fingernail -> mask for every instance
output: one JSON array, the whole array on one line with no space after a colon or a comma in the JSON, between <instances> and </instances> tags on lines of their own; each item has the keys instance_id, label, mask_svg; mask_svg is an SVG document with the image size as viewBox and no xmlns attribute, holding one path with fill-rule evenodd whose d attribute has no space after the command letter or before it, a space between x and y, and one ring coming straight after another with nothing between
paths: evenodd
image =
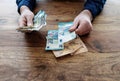
<instances>
[{"instance_id":1,"label":"fingernail","mask_svg":"<svg viewBox=\"0 0 120 81\"><path fill-rule=\"evenodd\" d=\"M27 25L30 27L33 25L30 23Z\"/></svg>"}]
</instances>

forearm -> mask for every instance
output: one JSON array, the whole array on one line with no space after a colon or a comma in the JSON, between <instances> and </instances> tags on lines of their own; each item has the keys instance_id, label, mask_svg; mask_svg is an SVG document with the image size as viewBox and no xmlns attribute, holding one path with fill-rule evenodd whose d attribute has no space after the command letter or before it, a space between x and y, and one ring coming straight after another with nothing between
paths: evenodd
<instances>
[{"instance_id":1,"label":"forearm","mask_svg":"<svg viewBox=\"0 0 120 81\"><path fill-rule=\"evenodd\" d=\"M106 1L107 0L88 0L85 2L84 9L85 10L89 10L91 13L94 19L100 12L101 12L103 8Z\"/></svg>"},{"instance_id":2,"label":"forearm","mask_svg":"<svg viewBox=\"0 0 120 81\"><path fill-rule=\"evenodd\" d=\"M29 8L32 12L34 8L36 3L36 0L16 0L16 3L18 7L18 11L20 14L21 11L21 7L23 6L27 6L25 7Z\"/></svg>"}]
</instances>

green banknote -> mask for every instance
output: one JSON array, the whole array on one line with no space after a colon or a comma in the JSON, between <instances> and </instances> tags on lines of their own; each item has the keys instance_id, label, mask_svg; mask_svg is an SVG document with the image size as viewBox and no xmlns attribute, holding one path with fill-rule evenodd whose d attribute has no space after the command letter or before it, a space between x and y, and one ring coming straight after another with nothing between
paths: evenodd
<instances>
[{"instance_id":1,"label":"green banknote","mask_svg":"<svg viewBox=\"0 0 120 81\"><path fill-rule=\"evenodd\" d=\"M49 50L60 50L64 49L64 47L63 42L61 38L59 38L58 30L50 30L49 29L48 34L46 38L47 40L46 44L46 48L44 49Z\"/></svg>"}]
</instances>

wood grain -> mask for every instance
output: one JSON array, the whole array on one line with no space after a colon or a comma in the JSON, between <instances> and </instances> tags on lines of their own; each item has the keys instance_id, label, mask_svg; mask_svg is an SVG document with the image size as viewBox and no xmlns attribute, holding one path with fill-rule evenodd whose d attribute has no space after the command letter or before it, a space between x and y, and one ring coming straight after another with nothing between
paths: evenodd
<instances>
[{"instance_id":1,"label":"wood grain","mask_svg":"<svg viewBox=\"0 0 120 81\"><path fill-rule=\"evenodd\" d=\"M84 3L77 0L75 1L71 0L73 1L67 0L69 1L47 0L38 0L37 6L35 10L35 14L39 9L41 9L45 10L48 15L47 20L47 26L39 31L40 32L35 32L27 34L22 33L16 31L16 28L18 28L17 22L18 22L19 15L17 12L17 7L15 1L16 0L1 0L0 7L1 12L0 15L0 81L120 81L120 43L119 45L120 37L119 33L120 31L120 27L119 29L120 21L120 8L119 10L120 4L119 6L120 2L119 0L107 0L106 4L102 12L99 16L97 16L93 23L94 28L93 29L93 30L89 35L81 37L81 38L86 45L88 49L88 52L72 56L67 56L60 58L56 59L55 57L51 51L45 51L46 39L46 34L48 30L53 29L57 29L57 23L61 21L73 21L74 17L77 16L82 9L83 4Z\"/></svg>"}]
</instances>

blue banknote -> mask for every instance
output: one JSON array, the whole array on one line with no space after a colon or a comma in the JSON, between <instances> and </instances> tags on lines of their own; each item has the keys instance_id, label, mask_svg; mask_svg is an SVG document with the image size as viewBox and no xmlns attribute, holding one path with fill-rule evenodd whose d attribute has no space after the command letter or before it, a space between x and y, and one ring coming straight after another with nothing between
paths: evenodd
<instances>
[{"instance_id":1,"label":"blue banknote","mask_svg":"<svg viewBox=\"0 0 120 81\"><path fill-rule=\"evenodd\" d=\"M64 43L69 41L75 39L77 35L76 36L75 32L70 32L69 29L73 24L73 22L59 22L58 25L59 36L63 41Z\"/></svg>"}]
</instances>

